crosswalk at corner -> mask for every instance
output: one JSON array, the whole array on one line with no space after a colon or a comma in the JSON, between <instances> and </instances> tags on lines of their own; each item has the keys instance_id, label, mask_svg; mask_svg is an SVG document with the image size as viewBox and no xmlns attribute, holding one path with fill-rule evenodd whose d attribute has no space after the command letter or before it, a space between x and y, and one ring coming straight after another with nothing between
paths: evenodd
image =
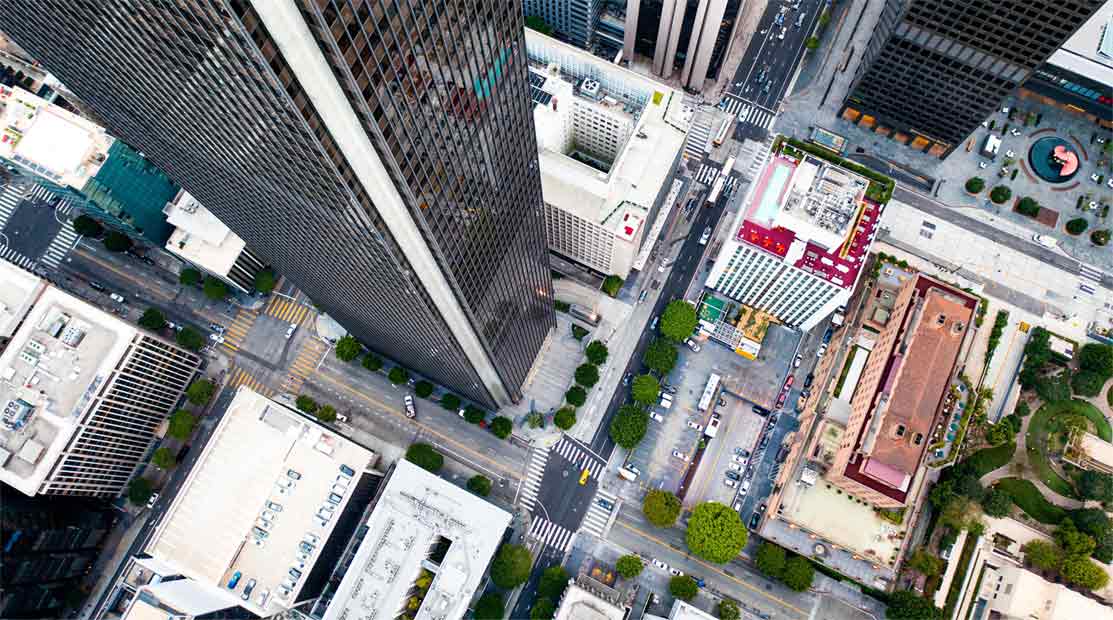
<instances>
[{"instance_id":1,"label":"crosswalk at corner","mask_svg":"<svg viewBox=\"0 0 1113 620\"><path fill-rule=\"evenodd\" d=\"M531 450L530 460L527 469L527 475L523 485L520 500L520 504L528 511L532 511L537 498L544 472L549 456L549 449L538 449Z\"/></svg>"},{"instance_id":2,"label":"crosswalk at corner","mask_svg":"<svg viewBox=\"0 0 1113 620\"><path fill-rule=\"evenodd\" d=\"M718 176L721 169L708 163L702 163L700 168L694 178L699 182L709 186L713 183Z\"/></svg>"},{"instance_id":3,"label":"crosswalk at corner","mask_svg":"<svg viewBox=\"0 0 1113 620\"><path fill-rule=\"evenodd\" d=\"M13 249L6 246L0 246L0 258L1 258L28 271L32 271L36 265L36 262Z\"/></svg>"},{"instance_id":4,"label":"crosswalk at corner","mask_svg":"<svg viewBox=\"0 0 1113 620\"><path fill-rule=\"evenodd\" d=\"M685 157L698 160L708 151L707 146L711 137L711 125L710 120L703 114L697 113L692 122L685 140L684 151Z\"/></svg>"},{"instance_id":5,"label":"crosswalk at corner","mask_svg":"<svg viewBox=\"0 0 1113 620\"><path fill-rule=\"evenodd\" d=\"M740 124L747 124L768 131L771 127L775 119L775 114L767 109L728 93L721 101L719 107L728 113L737 117Z\"/></svg>"},{"instance_id":6,"label":"crosswalk at corner","mask_svg":"<svg viewBox=\"0 0 1113 620\"><path fill-rule=\"evenodd\" d=\"M590 506L581 525L580 531L584 531L600 538L604 537L606 528L612 512L617 505L618 500L617 496L599 488ZM603 500L612 507L607 508L598 500Z\"/></svg>"},{"instance_id":7,"label":"crosswalk at corner","mask_svg":"<svg viewBox=\"0 0 1113 620\"><path fill-rule=\"evenodd\" d=\"M21 201L26 190L25 186L14 184L8 184L0 194L0 231L4 228L11 215L16 209Z\"/></svg>"},{"instance_id":8,"label":"crosswalk at corner","mask_svg":"<svg viewBox=\"0 0 1113 620\"><path fill-rule=\"evenodd\" d=\"M563 553L567 551L571 544L575 533L540 516L534 516L528 535L530 537L558 550Z\"/></svg>"},{"instance_id":9,"label":"crosswalk at corner","mask_svg":"<svg viewBox=\"0 0 1113 620\"><path fill-rule=\"evenodd\" d=\"M56 269L66 254L72 250L80 240L80 237L69 220L66 220L59 231L51 242L42 258L43 264L52 269Z\"/></svg>"},{"instance_id":10,"label":"crosswalk at corner","mask_svg":"<svg viewBox=\"0 0 1113 620\"><path fill-rule=\"evenodd\" d=\"M606 461L592 452L587 446L565 434L561 439L551 450L572 464L578 470L587 469L590 477L595 478L606 468Z\"/></svg>"}]
</instances>

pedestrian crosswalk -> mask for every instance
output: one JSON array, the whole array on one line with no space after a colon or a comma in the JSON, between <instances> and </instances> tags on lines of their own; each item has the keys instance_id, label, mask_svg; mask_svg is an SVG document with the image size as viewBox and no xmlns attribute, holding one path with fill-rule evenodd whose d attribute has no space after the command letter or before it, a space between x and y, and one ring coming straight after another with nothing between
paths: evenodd
<instances>
[{"instance_id":1,"label":"pedestrian crosswalk","mask_svg":"<svg viewBox=\"0 0 1113 620\"><path fill-rule=\"evenodd\" d=\"M568 435L563 435L558 443L550 451L570 462L578 470L588 469L591 478L597 478L599 474L606 466L606 461L595 454L585 445Z\"/></svg>"},{"instance_id":2,"label":"pedestrian crosswalk","mask_svg":"<svg viewBox=\"0 0 1113 620\"><path fill-rule=\"evenodd\" d=\"M0 230L3 230L12 213L16 210L21 200L26 188L20 185L14 184L8 184L0 194Z\"/></svg>"},{"instance_id":3,"label":"pedestrian crosswalk","mask_svg":"<svg viewBox=\"0 0 1113 620\"><path fill-rule=\"evenodd\" d=\"M31 188L26 197L30 200L40 202L49 202L56 197L54 193L41 185L36 184Z\"/></svg>"},{"instance_id":4,"label":"pedestrian crosswalk","mask_svg":"<svg viewBox=\"0 0 1113 620\"><path fill-rule=\"evenodd\" d=\"M274 294L264 310L264 314L275 318L283 322L295 324L302 324L303 319L307 317L312 317L314 312L311 307L295 300Z\"/></svg>"},{"instance_id":5,"label":"pedestrian crosswalk","mask_svg":"<svg viewBox=\"0 0 1113 620\"><path fill-rule=\"evenodd\" d=\"M684 155L688 158L701 159L708 150L707 146L711 137L711 120L707 115L697 113L693 120L686 137L684 148Z\"/></svg>"},{"instance_id":6,"label":"pedestrian crosswalk","mask_svg":"<svg viewBox=\"0 0 1113 620\"><path fill-rule=\"evenodd\" d=\"M1083 263L1084 264L1080 264L1080 276L1094 281L1098 283L1102 283L1103 272L1095 268Z\"/></svg>"},{"instance_id":7,"label":"pedestrian crosswalk","mask_svg":"<svg viewBox=\"0 0 1113 620\"><path fill-rule=\"evenodd\" d=\"M284 393L298 394L306 378L316 371L317 365L326 347L318 338L307 338L289 368L288 375L282 387Z\"/></svg>"},{"instance_id":8,"label":"pedestrian crosswalk","mask_svg":"<svg viewBox=\"0 0 1113 620\"><path fill-rule=\"evenodd\" d=\"M605 531L612 512L617 504L617 496L603 490L599 489L588 510L580 527L580 531L585 531L600 538L604 537ZM603 500L602 504L599 500ZM611 508L607 508L608 504Z\"/></svg>"},{"instance_id":9,"label":"pedestrian crosswalk","mask_svg":"<svg viewBox=\"0 0 1113 620\"><path fill-rule=\"evenodd\" d=\"M36 262L13 249L6 246L0 246L0 258L1 258L26 270L32 271L36 264Z\"/></svg>"},{"instance_id":10,"label":"pedestrian crosswalk","mask_svg":"<svg viewBox=\"0 0 1113 620\"><path fill-rule=\"evenodd\" d=\"M239 368L235 368L232 372L228 382L228 386L233 389L241 386L246 386L258 393L268 397L274 394L273 390L269 389L249 373Z\"/></svg>"},{"instance_id":11,"label":"pedestrian crosswalk","mask_svg":"<svg viewBox=\"0 0 1113 620\"><path fill-rule=\"evenodd\" d=\"M68 200L62 199L55 207L56 211L62 216L67 216L74 209Z\"/></svg>"},{"instance_id":12,"label":"pedestrian crosswalk","mask_svg":"<svg viewBox=\"0 0 1113 620\"><path fill-rule=\"evenodd\" d=\"M739 119L740 123L746 123L767 131L771 128L776 116L771 112L763 108L756 106L747 106L744 110L739 112Z\"/></svg>"},{"instance_id":13,"label":"pedestrian crosswalk","mask_svg":"<svg viewBox=\"0 0 1113 620\"><path fill-rule=\"evenodd\" d=\"M715 181L721 169L709 163L702 163L700 168L695 177L697 181L710 186Z\"/></svg>"},{"instance_id":14,"label":"pedestrian crosswalk","mask_svg":"<svg viewBox=\"0 0 1113 620\"><path fill-rule=\"evenodd\" d=\"M528 511L532 511L534 505L537 499L545 469L549 456L549 449L535 449L531 451L529 463L527 467L527 475L523 485L520 497L520 504Z\"/></svg>"},{"instance_id":15,"label":"pedestrian crosswalk","mask_svg":"<svg viewBox=\"0 0 1113 620\"><path fill-rule=\"evenodd\" d=\"M226 330L224 334L224 342L220 344L230 352L234 352L238 350L240 345L243 341L253 325L258 315L257 312L244 309L240 309L236 316Z\"/></svg>"},{"instance_id":16,"label":"pedestrian crosswalk","mask_svg":"<svg viewBox=\"0 0 1113 620\"><path fill-rule=\"evenodd\" d=\"M52 269L56 269L65 256L79 241L80 237L69 220L65 220L61 228L49 245L42 258L43 264Z\"/></svg>"},{"instance_id":17,"label":"pedestrian crosswalk","mask_svg":"<svg viewBox=\"0 0 1113 620\"><path fill-rule=\"evenodd\" d=\"M744 100L734 96L732 94L728 93L720 102L718 107L731 115L738 115L743 108L747 106L747 102Z\"/></svg>"},{"instance_id":18,"label":"pedestrian crosswalk","mask_svg":"<svg viewBox=\"0 0 1113 620\"><path fill-rule=\"evenodd\" d=\"M566 552L571 545L574 534L575 533L542 517L538 515L533 518L528 536L546 545L554 548L562 552Z\"/></svg>"}]
</instances>

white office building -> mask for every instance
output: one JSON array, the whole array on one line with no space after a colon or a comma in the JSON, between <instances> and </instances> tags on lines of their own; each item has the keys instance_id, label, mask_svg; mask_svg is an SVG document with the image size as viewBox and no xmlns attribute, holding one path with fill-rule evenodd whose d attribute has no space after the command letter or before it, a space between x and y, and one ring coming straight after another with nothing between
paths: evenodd
<instances>
[{"instance_id":1,"label":"white office building","mask_svg":"<svg viewBox=\"0 0 1113 620\"><path fill-rule=\"evenodd\" d=\"M174 408L199 367L200 358L176 345L135 328L130 324L32 276L9 263L0 260L0 335L12 336L0 355L0 481L31 497L40 494L115 497L121 494L155 443L155 432Z\"/></svg>"},{"instance_id":2,"label":"white office building","mask_svg":"<svg viewBox=\"0 0 1113 620\"><path fill-rule=\"evenodd\" d=\"M547 240L550 250L604 275L627 276L649 240L648 232L671 188L666 182L681 153L687 122L681 109L681 97L670 88L595 57L589 53L528 30L526 34L534 120L536 130L546 221Z\"/></svg>"},{"instance_id":3,"label":"white office building","mask_svg":"<svg viewBox=\"0 0 1113 620\"><path fill-rule=\"evenodd\" d=\"M220 279L230 286L243 292L254 291L254 281L256 274L266 266L246 248L246 243L185 190L180 190L172 202L167 203L163 211L169 224L176 227L164 247L167 251L202 271Z\"/></svg>"},{"instance_id":4,"label":"white office building","mask_svg":"<svg viewBox=\"0 0 1113 620\"><path fill-rule=\"evenodd\" d=\"M750 187L732 227L733 234L726 240L706 281L707 286L739 302L769 313L787 325L807 331L848 300L868 255L882 207L865 198L868 179L811 155L787 149L772 156L755 182Z\"/></svg>"}]
</instances>

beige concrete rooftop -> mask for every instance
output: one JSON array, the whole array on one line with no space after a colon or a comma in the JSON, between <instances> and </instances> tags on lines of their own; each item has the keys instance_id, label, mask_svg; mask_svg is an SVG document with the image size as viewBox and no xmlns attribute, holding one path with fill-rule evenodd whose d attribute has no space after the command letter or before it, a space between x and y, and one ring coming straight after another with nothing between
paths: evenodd
<instances>
[{"instance_id":1,"label":"beige concrete rooftop","mask_svg":"<svg viewBox=\"0 0 1113 620\"><path fill-rule=\"evenodd\" d=\"M44 280L6 261L0 261L0 326L0 338L11 337L17 327L47 284Z\"/></svg>"}]
</instances>

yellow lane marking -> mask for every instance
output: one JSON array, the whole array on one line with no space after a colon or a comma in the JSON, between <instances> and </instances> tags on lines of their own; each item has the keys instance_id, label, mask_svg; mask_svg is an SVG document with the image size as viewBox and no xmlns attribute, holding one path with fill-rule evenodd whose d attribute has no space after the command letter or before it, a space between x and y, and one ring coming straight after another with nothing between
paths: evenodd
<instances>
[{"instance_id":1,"label":"yellow lane marking","mask_svg":"<svg viewBox=\"0 0 1113 620\"><path fill-rule=\"evenodd\" d=\"M807 618L811 614L769 593L761 588L727 573L719 567L704 561L698 557L689 555L689 559L725 578L740 584L764 597L798 613L802 617ZM641 537L652 541L679 553L687 553L677 549L667 542L639 529L621 521L616 520L616 524L621 526Z\"/></svg>"},{"instance_id":2,"label":"yellow lane marking","mask_svg":"<svg viewBox=\"0 0 1113 620\"><path fill-rule=\"evenodd\" d=\"M473 458L483 461L494 469L504 473L509 477L517 480L521 478L521 472L507 468L504 464L485 455L436 430L432 427L408 418L398 409L394 406L385 404L323 374L318 374L319 379L374 405L383 410L405 421L409 422L420 429L425 433L436 437L441 441L447 444L451 444L454 449L467 453Z\"/></svg>"},{"instance_id":3,"label":"yellow lane marking","mask_svg":"<svg viewBox=\"0 0 1113 620\"><path fill-rule=\"evenodd\" d=\"M150 287L150 283L135 277L119 269L114 265L97 257L78 245L73 251L80 254L84 258L98 264L108 270L142 288L141 289L166 300L172 299L175 295Z\"/></svg>"}]
</instances>

